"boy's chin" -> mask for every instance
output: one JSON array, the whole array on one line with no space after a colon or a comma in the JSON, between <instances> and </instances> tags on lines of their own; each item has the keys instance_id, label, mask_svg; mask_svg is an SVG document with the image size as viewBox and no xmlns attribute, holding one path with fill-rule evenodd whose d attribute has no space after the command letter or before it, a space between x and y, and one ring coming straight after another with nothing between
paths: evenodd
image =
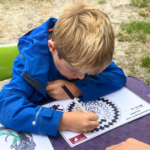
<instances>
[{"instance_id":1,"label":"boy's chin","mask_svg":"<svg viewBox=\"0 0 150 150\"><path fill-rule=\"evenodd\" d=\"M67 77L65 76L68 80L74 80L74 78Z\"/></svg>"},{"instance_id":2,"label":"boy's chin","mask_svg":"<svg viewBox=\"0 0 150 150\"><path fill-rule=\"evenodd\" d=\"M71 78L67 77L68 80L73 80L73 78Z\"/></svg>"}]
</instances>

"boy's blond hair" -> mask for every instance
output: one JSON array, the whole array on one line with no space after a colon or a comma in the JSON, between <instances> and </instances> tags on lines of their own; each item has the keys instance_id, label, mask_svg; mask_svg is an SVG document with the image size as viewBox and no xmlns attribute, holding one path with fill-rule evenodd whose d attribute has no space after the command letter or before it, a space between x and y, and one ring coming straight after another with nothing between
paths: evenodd
<instances>
[{"instance_id":1,"label":"boy's blond hair","mask_svg":"<svg viewBox=\"0 0 150 150\"><path fill-rule=\"evenodd\" d=\"M62 58L66 60L72 67L76 72L82 73L97 74L104 70L110 63L112 60L113 53L114 49L114 34L111 25L110 21L107 15L94 6L93 6L77 0L72 2L72 4L67 6L64 10L58 21L56 23L52 36L52 40L54 41L56 49L57 49L59 58L61 59Z\"/></svg>"}]
</instances>

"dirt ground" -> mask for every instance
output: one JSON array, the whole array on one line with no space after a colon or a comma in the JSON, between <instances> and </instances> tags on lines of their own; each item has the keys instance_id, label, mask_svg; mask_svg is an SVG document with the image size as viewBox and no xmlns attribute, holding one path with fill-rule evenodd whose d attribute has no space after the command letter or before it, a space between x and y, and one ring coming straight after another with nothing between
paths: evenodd
<instances>
[{"instance_id":1,"label":"dirt ground","mask_svg":"<svg viewBox=\"0 0 150 150\"><path fill-rule=\"evenodd\" d=\"M71 0L4 0L0 3L0 45L17 43L19 38L27 32L42 24L44 22L50 17L54 17L59 18L61 8ZM148 41L144 44L139 42L119 42L116 37L115 44L115 51L113 59L119 67L121 67L127 76L130 75L137 77L145 82L150 82L150 73L144 68L140 66L140 59L143 54L150 54L150 41ZM130 0L106 0L106 3L102 4L98 4L99 0L89 0L89 2L98 6L100 10L106 13L109 17L111 21L112 25L114 29L115 35L120 31L120 24L125 23L136 20L145 20L150 21L150 18L146 18L139 16L138 11L139 13L139 8L132 7L130 4ZM3 85L9 82L9 80L4 80L6 81L0 82L0 90Z\"/></svg>"}]
</instances>

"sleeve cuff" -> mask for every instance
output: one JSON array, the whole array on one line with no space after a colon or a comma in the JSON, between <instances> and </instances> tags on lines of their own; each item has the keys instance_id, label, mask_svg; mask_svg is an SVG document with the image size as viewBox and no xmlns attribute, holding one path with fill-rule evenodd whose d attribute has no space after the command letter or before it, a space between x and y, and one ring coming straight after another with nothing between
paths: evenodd
<instances>
[{"instance_id":1,"label":"sleeve cuff","mask_svg":"<svg viewBox=\"0 0 150 150\"><path fill-rule=\"evenodd\" d=\"M62 116L63 112L59 111L56 111L50 108L43 107L40 114L39 118L40 128L39 126L40 130L39 129L40 133L41 134L55 136L55 137L57 136L58 128L59 123Z\"/></svg>"}]
</instances>

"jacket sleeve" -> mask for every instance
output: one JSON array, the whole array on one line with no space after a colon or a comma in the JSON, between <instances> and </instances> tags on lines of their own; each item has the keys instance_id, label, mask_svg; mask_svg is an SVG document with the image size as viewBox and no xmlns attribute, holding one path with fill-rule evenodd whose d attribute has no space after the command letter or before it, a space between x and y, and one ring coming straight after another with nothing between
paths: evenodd
<instances>
[{"instance_id":1,"label":"jacket sleeve","mask_svg":"<svg viewBox=\"0 0 150 150\"><path fill-rule=\"evenodd\" d=\"M13 75L14 75L9 84L5 85L1 91L0 94L0 123L7 127L11 128L15 130L24 131L39 134L56 136L59 123L60 120L63 113L63 112L52 110L54 109L43 107L41 107L32 103L32 102L28 100L31 95L35 90L25 81L21 74L24 68L24 64L25 64L24 60L21 56L21 54L19 54L14 62L13 71ZM31 125L34 120L36 121L36 125Z\"/></svg>"},{"instance_id":2,"label":"jacket sleeve","mask_svg":"<svg viewBox=\"0 0 150 150\"><path fill-rule=\"evenodd\" d=\"M97 100L97 98L111 93L116 91L120 89L124 86L126 82L126 78L122 70L112 61L110 65L103 71L98 75L92 76L88 75L87 74L83 80L75 80L74 82L78 88L82 91L82 95L80 98L82 101Z\"/></svg>"}]
</instances>

